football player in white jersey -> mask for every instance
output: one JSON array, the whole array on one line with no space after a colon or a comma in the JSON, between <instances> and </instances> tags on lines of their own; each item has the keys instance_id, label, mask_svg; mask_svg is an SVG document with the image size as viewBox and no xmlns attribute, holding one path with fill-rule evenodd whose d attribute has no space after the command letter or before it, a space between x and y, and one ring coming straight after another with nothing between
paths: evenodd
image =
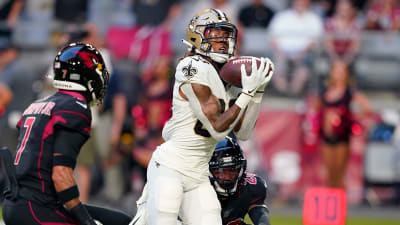
<instances>
[{"instance_id":1,"label":"football player in white jersey","mask_svg":"<svg viewBox=\"0 0 400 225\"><path fill-rule=\"evenodd\" d=\"M188 47L188 51L178 64L176 69L173 96L172 116L163 129L163 137L165 142L156 149L148 165L147 178L148 193L146 207L146 218L149 225L175 225L179 214L184 224L199 225L221 225L221 207L214 189L209 181L209 173L208 164L217 142L224 139L230 132L234 132L238 139L247 140L250 136L258 116L261 101L265 87L271 78L273 71L273 64L269 59L261 58L261 62L258 68L254 57L252 64L252 71L247 75L243 64L242 69L242 89L237 88L223 82L218 73L219 69L234 55L237 35L237 30L224 13L217 9L207 9L201 11L193 17L188 26L184 42Z\"/></svg>"}]
</instances>

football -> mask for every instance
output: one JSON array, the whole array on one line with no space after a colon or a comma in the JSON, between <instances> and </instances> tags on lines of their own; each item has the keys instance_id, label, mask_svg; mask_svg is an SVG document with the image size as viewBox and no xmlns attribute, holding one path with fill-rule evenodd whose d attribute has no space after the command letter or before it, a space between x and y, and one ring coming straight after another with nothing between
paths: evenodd
<instances>
[{"instance_id":1,"label":"football","mask_svg":"<svg viewBox=\"0 0 400 225\"><path fill-rule=\"evenodd\" d=\"M241 77L241 65L244 64L246 68L247 75L250 75L252 68L252 57L250 56L242 56L240 57L236 57L230 60L220 69L219 74L221 78L221 79L230 84L237 87L242 88ZM261 61L260 58L256 58L257 65L257 69L259 66Z\"/></svg>"}]
</instances>

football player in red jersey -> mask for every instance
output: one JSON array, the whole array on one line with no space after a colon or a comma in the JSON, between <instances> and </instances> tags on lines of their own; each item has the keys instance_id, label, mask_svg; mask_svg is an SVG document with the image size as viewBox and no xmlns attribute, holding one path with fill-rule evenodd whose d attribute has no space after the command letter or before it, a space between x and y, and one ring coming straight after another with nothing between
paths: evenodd
<instances>
[{"instance_id":1,"label":"football player in red jersey","mask_svg":"<svg viewBox=\"0 0 400 225\"><path fill-rule=\"evenodd\" d=\"M265 203L267 192L267 186L265 180L257 175L246 172L246 166L247 162L240 147L235 139L228 137L224 140L219 142L216 147L209 164L211 175L210 180L216 191L222 207L222 211L221 214L224 225L239 225L244 224L244 218L246 214L248 214L254 225L270 225L269 216L269 211Z\"/></svg>"},{"instance_id":2,"label":"football player in red jersey","mask_svg":"<svg viewBox=\"0 0 400 225\"><path fill-rule=\"evenodd\" d=\"M79 224L84 225L107 224L128 224L131 217L121 212L82 204L79 199L79 192L73 174L76 163L76 159L82 146L90 136L91 116L90 105L101 103L104 97L109 77L103 58L96 48L91 45L82 43L72 43L62 49L55 58L54 65L54 77L53 86L58 89L56 93L46 98L35 101L26 108L17 126L19 130L17 152L13 163L15 167L18 190L10 190L3 205L3 217L6 225L37 224Z\"/></svg>"}]
</instances>

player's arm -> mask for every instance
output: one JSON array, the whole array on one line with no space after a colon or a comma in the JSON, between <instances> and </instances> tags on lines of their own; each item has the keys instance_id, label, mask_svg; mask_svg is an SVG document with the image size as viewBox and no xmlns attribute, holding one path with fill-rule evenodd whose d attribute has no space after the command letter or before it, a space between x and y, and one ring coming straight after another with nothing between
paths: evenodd
<instances>
[{"instance_id":1,"label":"player's arm","mask_svg":"<svg viewBox=\"0 0 400 225\"><path fill-rule=\"evenodd\" d=\"M268 208L267 207L264 202L267 196L267 186L265 180L260 177L256 176L249 176L249 174L247 174L252 181L255 177L256 184L251 186L252 188L248 190L250 191L253 197L252 203L249 207L248 210L248 214L254 225L270 225L269 212Z\"/></svg>"},{"instance_id":2,"label":"player's arm","mask_svg":"<svg viewBox=\"0 0 400 225\"><path fill-rule=\"evenodd\" d=\"M248 213L248 214L254 225L270 225L269 211L266 205L262 204L264 205L254 205L250 206Z\"/></svg>"},{"instance_id":3,"label":"player's arm","mask_svg":"<svg viewBox=\"0 0 400 225\"><path fill-rule=\"evenodd\" d=\"M243 110L236 104L232 105L228 110L222 113L220 112L222 111L221 106L217 98L212 94L211 90L208 86L200 84L194 83L186 83L181 86L180 91L181 96L185 99L189 101L190 106L198 119L202 122L203 125L216 140L223 140L233 128L239 120Z\"/></svg>"},{"instance_id":4,"label":"player's arm","mask_svg":"<svg viewBox=\"0 0 400 225\"><path fill-rule=\"evenodd\" d=\"M262 63L261 65L265 64L265 67L263 69L260 65L259 73L265 74L266 78L261 85L257 90L253 97L247 106L246 112L244 113L242 121L235 127L234 132L236 136L239 140L248 140L250 137L255 126L261 106L262 98L264 94L265 87L267 86L273 75L274 71L274 66L272 62L267 58L261 58ZM243 70L242 73L246 73Z\"/></svg>"},{"instance_id":5,"label":"player's arm","mask_svg":"<svg viewBox=\"0 0 400 225\"><path fill-rule=\"evenodd\" d=\"M79 153L81 146L87 141L87 137L78 132L64 128L55 129L55 136L53 160L52 178L59 200L69 209L71 213L80 224L87 225L96 225L96 224L88 212L85 206L79 201L79 191L73 175L73 169L76 163L76 159Z\"/></svg>"}]
</instances>

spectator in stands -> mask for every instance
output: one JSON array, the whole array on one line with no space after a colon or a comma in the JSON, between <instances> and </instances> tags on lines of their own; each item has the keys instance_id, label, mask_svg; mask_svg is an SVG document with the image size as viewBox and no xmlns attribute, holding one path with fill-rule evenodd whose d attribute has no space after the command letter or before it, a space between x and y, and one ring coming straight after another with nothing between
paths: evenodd
<instances>
[{"instance_id":1,"label":"spectator in stands","mask_svg":"<svg viewBox=\"0 0 400 225\"><path fill-rule=\"evenodd\" d=\"M313 1L312 7L315 12L324 20L329 17L333 16L337 2L337 0L315 0L317 1Z\"/></svg>"},{"instance_id":2,"label":"spectator in stands","mask_svg":"<svg viewBox=\"0 0 400 225\"><path fill-rule=\"evenodd\" d=\"M87 20L88 14L88 0L55 0L54 7L54 17L56 21L66 24L85 24Z\"/></svg>"},{"instance_id":3,"label":"spectator in stands","mask_svg":"<svg viewBox=\"0 0 400 225\"><path fill-rule=\"evenodd\" d=\"M366 23L366 30L376 30L395 31L399 31L400 25L400 7L397 0L370 0L368 5Z\"/></svg>"},{"instance_id":4,"label":"spectator in stands","mask_svg":"<svg viewBox=\"0 0 400 225\"><path fill-rule=\"evenodd\" d=\"M7 104L11 101L12 97L12 93L10 89L5 85L0 82L0 117L4 114Z\"/></svg>"},{"instance_id":5,"label":"spectator in stands","mask_svg":"<svg viewBox=\"0 0 400 225\"><path fill-rule=\"evenodd\" d=\"M145 105L147 109L148 127L151 130L161 130L165 122L170 118L171 114L170 109L172 106L172 85L173 87L172 78L172 71L171 58L167 57L162 57L158 59L158 60L154 68L150 71L146 71L146 74L143 74L143 93L141 102Z\"/></svg>"},{"instance_id":6,"label":"spectator in stands","mask_svg":"<svg viewBox=\"0 0 400 225\"><path fill-rule=\"evenodd\" d=\"M1 30L5 29L9 29L15 26L18 20L19 15L23 7L24 3L25 0L5 0L0 2L0 28Z\"/></svg>"},{"instance_id":7,"label":"spectator in stands","mask_svg":"<svg viewBox=\"0 0 400 225\"><path fill-rule=\"evenodd\" d=\"M132 108L132 116L135 122L135 129L136 145L133 151L134 159L143 172L142 177L143 185L146 178L146 170L148 161L150 160L151 154L159 144L163 143L162 132L162 128L167 120L171 117L172 97L172 88L173 84L172 79L172 71L171 58L167 57L162 57L158 59L155 67L143 74L142 85L142 93L140 99L140 103ZM137 191L141 192L141 188Z\"/></svg>"},{"instance_id":8,"label":"spectator in stands","mask_svg":"<svg viewBox=\"0 0 400 225\"><path fill-rule=\"evenodd\" d=\"M239 12L239 21L242 26L246 28L267 28L275 12L270 8L264 4L262 0L253 0L251 5L249 4L242 8Z\"/></svg>"},{"instance_id":9,"label":"spectator in stands","mask_svg":"<svg viewBox=\"0 0 400 225\"><path fill-rule=\"evenodd\" d=\"M53 18L51 32L51 37L54 45L57 49L59 45L63 45L65 41L69 41L61 39L65 36L65 31L78 30L85 29L85 24L87 23L88 19L89 0L55 0L53 6Z\"/></svg>"},{"instance_id":10,"label":"spectator in stands","mask_svg":"<svg viewBox=\"0 0 400 225\"><path fill-rule=\"evenodd\" d=\"M16 24L18 20L19 15L22 9L24 4L24 0L5 0L0 2L0 78L2 73L5 68L10 62L14 61L17 55L17 51L12 44L12 37L13 29Z\"/></svg>"},{"instance_id":11,"label":"spectator in stands","mask_svg":"<svg viewBox=\"0 0 400 225\"><path fill-rule=\"evenodd\" d=\"M134 0L133 3L133 10L136 17L136 26L148 26L153 27L162 26L165 30L170 30L170 25L179 14L181 9L180 10L179 0L156 0L152 1L142 0Z\"/></svg>"},{"instance_id":12,"label":"spectator in stands","mask_svg":"<svg viewBox=\"0 0 400 225\"><path fill-rule=\"evenodd\" d=\"M357 23L355 18L356 14L356 11L352 4L350 0L339 0L338 5L337 3L335 14L325 22L325 35L324 42L325 50L329 57L330 61L334 61L338 59L345 61L347 64L351 64L356 56L360 48L360 27Z\"/></svg>"},{"instance_id":13,"label":"spectator in stands","mask_svg":"<svg viewBox=\"0 0 400 225\"><path fill-rule=\"evenodd\" d=\"M16 59L18 55L18 50L10 44L8 38L7 37L3 37L0 41L0 118L5 112L6 106L11 102L13 95L12 91L9 86L10 83L13 78L12 77L12 73L9 73L7 70L9 66L13 65L13 63Z\"/></svg>"},{"instance_id":14,"label":"spectator in stands","mask_svg":"<svg viewBox=\"0 0 400 225\"><path fill-rule=\"evenodd\" d=\"M303 89L310 75L310 69L312 61L312 53L322 34L323 28L322 20L310 10L310 0L294 0L293 3L292 8L282 11L275 15L270 24L270 35L271 45L275 58L277 76L274 76L273 81L276 89L283 94L294 95L299 95ZM289 73L290 65L292 65L292 71L294 72Z\"/></svg>"},{"instance_id":15,"label":"spectator in stands","mask_svg":"<svg viewBox=\"0 0 400 225\"><path fill-rule=\"evenodd\" d=\"M350 75L348 65L343 61L339 60L335 60L332 64L329 76L320 92L318 99L315 103L314 107L320 112L321 118L321 126L320 130L321 138L321 150L322 160L327 173L327 185L331 187L345 187L344 179L346 168L350 153L350 145L351 127L354 123L354 113L351 108L351 103L356 103L360 109L359 113L362 119L369 115L371 111L371 107L367 98L361 93L354 88L354 83Z\"/></svg>"},{"instance_id":16,"label":"spectator in stands","mask_svg":"<svg viewBox=\"0 0 400 225\"><path fill-rule=\"evenodd\" d=\"M172 53L170 40L172 24L179 14L181 10L179 0L157 0L153 1L139 0L133 2L133 8L136 19L136 29L134 38L130 47L129 57L139 64L143 65L143 69L145 70L154 66L154 64L158 57L165 55L171 55Z\"/></svg>"}]
</instances>

